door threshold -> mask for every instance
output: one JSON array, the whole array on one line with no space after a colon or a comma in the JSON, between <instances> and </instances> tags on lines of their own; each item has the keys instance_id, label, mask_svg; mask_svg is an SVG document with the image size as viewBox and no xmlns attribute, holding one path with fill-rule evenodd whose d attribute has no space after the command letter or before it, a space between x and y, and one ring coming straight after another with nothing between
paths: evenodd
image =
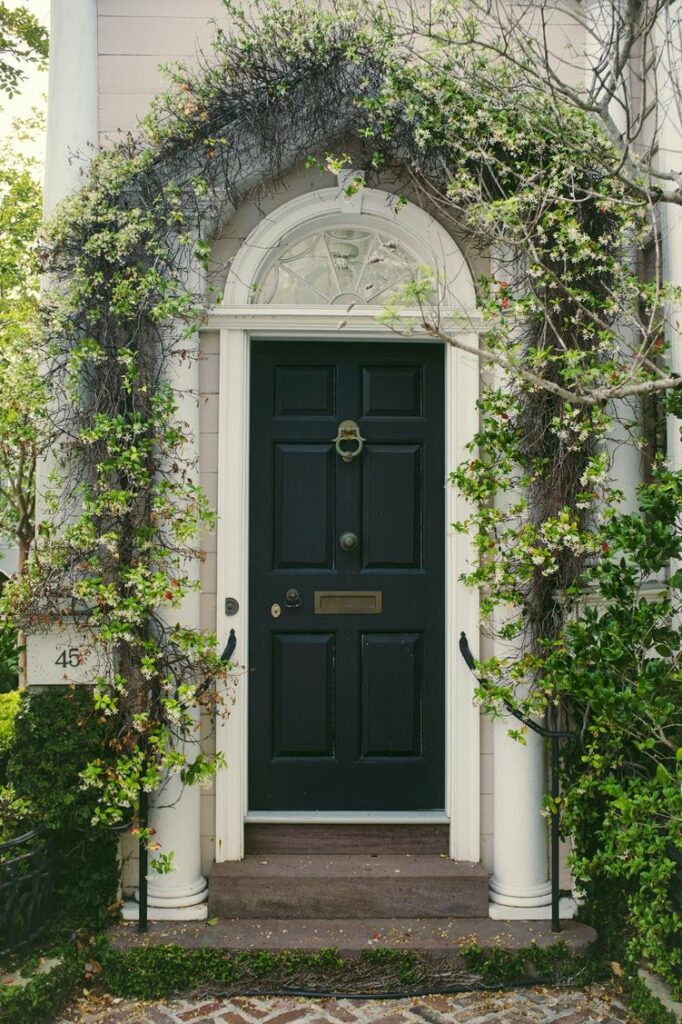
<instances>
[{"instance_id":1,"label":"door threshold","mask_svg":"<svg viewBox=\"0 0 682 1024\"><path fill-rule=\"evenodd\" d=\"M249 811L245 818L246 824L359 824L378 825L445 824L449 823L449 817L444 810L426 810L422 811Z\"/></svg>"}]
</instances>

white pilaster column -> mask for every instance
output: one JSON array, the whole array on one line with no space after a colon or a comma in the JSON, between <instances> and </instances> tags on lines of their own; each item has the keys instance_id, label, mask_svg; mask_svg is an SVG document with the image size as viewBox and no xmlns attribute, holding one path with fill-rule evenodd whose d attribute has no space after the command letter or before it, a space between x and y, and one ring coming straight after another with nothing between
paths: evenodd
<instances>
[{"instance_id":1,"label":"white pilaster column","mask_svg":"<svg viewBox=\"0 0 682 1024\"><path fill-rule=\"evenodd\" d=\"M629 403L623 400L614 401L608 410L614 421L606 441L614 484L623 493L622 512L635 513L638 508L637 489L642 480L642 454L632 442L633 434L626 424L641 421L641 404L633 398ZM608 81L612 61L618 54L613 41L618 38L620 18L617 0L589 0L584 9L587 29L585 44L585 87L593 96L598 96L600 81ZM625 138L628 128L626 108L630 99L622 88L616 91L609 105L609 113L620 134ZM637 350L639 342L636 325L631 321L621 325L619 332L622 343L622 351L629 354ZM635 254L633 250L632 259L634 269Z\"/></svg>"},{"instance_id":2,"label":"white pilaster column","mask_svg":"<svg viewBox=\"0 0 682 1024\"><path fill-rule=\"evenodd\" d=\"M207 917L207 883L201 872L201 830L200 817L201 791L199 785L185 786L175 775L152 801L150 821L164 852L174 851L173 872L167 875L150 874L148 896L149 915L151 919L202 920ZM198 481L199 469L199 338L196 334L191 341L181 344L189 353L189 358L176 358L170 371L176 391L178 406L177 419L186 425L185 459L194 467L189 476ZM170 614L187 628L198 630L200 626L200 603L198 591L187 595L180 609ZM189 758L197 754L199 741L199 711L194 712L195 735L184 744ZM193 558L185 564L186 576L199 582L199 561Z\"/></svg>"},{"instance_id":3,"label":"white pilaster column","mask_svg":"<svg viewBox=\"0 0 682 1024\"><path fill-rule=\"evenodd\" d=\"M97 0L51 0L50 48L46 148L43 207L44 218L48 218L60 202L81 186L84 172L97 147L98 141L98 65ZM28 655L26 681L28 686L41 684L54 673L54 655L50 648L43 647L40 654L31 657L30 652L35 643L34 638L28 634L26 641ZM39 457L36 468L36 525L45 517L44 496L50 474L55 465L56 453L53 449ZM63 626L58 631L66 635ZM42 287L50 287L47 280Z\"/></svg>"},{"instance_id":4,"label":"white pilaster column","mask_svg":"<svg viewBox=\"0 0 682 1024\"><path fill-rule=\"evenodd\" d=\"M660 53L657 115L660 170L678 175L678 181L682 182L682 113L679 89L679 65L682 42L682 4L679 0L661 13L661 19L658 29L658 44ZM682 286L682 207L670 203L660 210L662 273L664 281L678 286ZM682 373L682 302L672 299L667 306L667 334L671 347L671 366L675 372ZM672 470L682 469L682 442L679 419L670 416L668 423L668 462Z\"/></svg>"},{"instance_id":5,"label":"white pilaster column","mask_svg":"<svg viewBox=\"0 0 682 1024\"><path fill-rule=\"evenodd\" d=\"M44 203L45 216L49 216L60 201L81 185L84 171L98 144L98 73L97 0L51 0L49 81Z\"/></svg>"},{"instance_id":6,"label":"white pilaster column","mask_svg":"<svg viewBox=\"0 0 682 1024\"><path fill-rule=\"evenodd\" d=\"M547 845L547 826L541 811L546 785L544 748L542 738L530 731L526 735L526 746L508 736L509 729L519 727L514 719L505 717L494 722L494 804L493 873L490 883L490 916L496 919L549 917L552 888L548 876Z\"/></svg>"},{"instance_id":7,"label":"white pilaster column","mask_svg":"<svg viewBox=\"0 0 682 1024\"><path fill-rule=\"evenodd\" d=\"M173 871L169 874L161 875L150 872L148 884L148 916L150 920L204 920L207 916L207 883L201 872L200 786L184 786L175 775L151 801L150 824L156 831L155 839L160 842L164 853L173 853ZM127 906L123 917L137 918L137 907Z\"/></svg>"},{"instance_id":8,"label":"white pilaster column","mask_svg":"<svg viewBox=\"0 0 682 1024\"><path fill-rule=\"evenodd\" d=\"M551 912L551 885L548 873L548 851L546 822L542 814L542 801L547 788L544 745L540 737L528 730L525 745L509 737L508 730L522 727L515 718L505 716L493 723L493 872L490 882L489 917L502 920L513 918L529 919L549 917ZM520 641L508 641L499 636L503 626L519 614L519 608L509 606L497 610L494 620L494 655L501 660L518 658L522 653ZM491 254L491 266L496 279L514 278L510 252L498 249ZM506 507L515 503L521 495L511 492L499 502Z\"/></svg>"},{"instance_id":9,"label":"white pilaster column","mask_svg":"<svg viewBox=\"0 0 682 1024\"><path fill-rule=\"evenodd\" d=\"M177 776L171 776L150 801L150 825L156 832L154 839L160 843L162 853L173 853L173 871L162 876L151 870L148 876L148 916L150 920L204 920L207 916L207 883L201 872L201 790L199 785L183 785ZM178 407L176 417L183 428L185 439L182 454L190 478L198 483L199 469L199 336L195 335L175 346L183 352L172 358L165 372L173 387ZM171 623L180 622L184 628L196 630L200 629L200 600L198 591L188 593L179 608L169 610L164 617ZM200 740L200 716L198 710L194 712L194 733L181 745L191 760L198 752ZM188 579L199 582L199 561L193 557L185 562L184 571ZM138 915L137 903L127 903L122 911L125 919L136 919ZM194 286L198 292L202 286L201 279L190 270Z\"/></svg>"},{"instance_id":10,"label":"white pilaster column","mask_svg":"<svg viewBox=\"0 0 682 1024\"><path fill-rule=\"evenodd\" d=\"M82 185L84 173L98 145L98 63L97 0L51 0L50 44L46 151L44 178L43 212L45 220L50 217L59 203ZM49 475L54 466L54 453L48 453L38 461L36 473L36 519L39 523L44 514L43 495Z\"/></svg>"},{"instance_id":11,"label":"white pilaster column","mask_svg":"<svg viewBox=\"0 0 682 1024\"><path fill-rule=\"evenodd\" d=\"M551 916L551 884L548 872L547 824L542 812L543 797L547 790L544 742L540 736L530 730L524 733L526 744L511 738L508 734L510 729L522 729L521 724L510 715L494 721L493 732L494 749L493 872L490 882L490 916L495 919L541 919ZM498 634L505 617L501 614L496 623L495 655L501 659L513 658L517 652L515 643L501 640Z\"/></svg>"}]
</instances>

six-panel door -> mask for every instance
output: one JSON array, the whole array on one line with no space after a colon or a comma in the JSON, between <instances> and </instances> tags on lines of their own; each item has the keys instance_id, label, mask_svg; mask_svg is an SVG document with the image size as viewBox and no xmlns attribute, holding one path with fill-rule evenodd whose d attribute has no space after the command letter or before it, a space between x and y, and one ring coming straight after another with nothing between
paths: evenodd
<instances>
[{"instance_id":1,"label":"six-panel door","mask_svg":"<svg viewBox=\"0 0 682 1024\"><path fill-rule=\"evenodd\" d=\"M427 343L252 342L250 494L249 809L400 810L444 807L444 356L442 347ZM351 437L334 444L343 421L353 421L363 441Z\"/></svg>"}]
</instances>

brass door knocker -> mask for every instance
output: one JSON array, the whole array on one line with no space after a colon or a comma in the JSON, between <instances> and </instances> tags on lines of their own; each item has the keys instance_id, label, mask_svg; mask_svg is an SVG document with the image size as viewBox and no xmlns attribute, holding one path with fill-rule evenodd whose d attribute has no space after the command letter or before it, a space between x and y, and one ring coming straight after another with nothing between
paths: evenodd
<instances>
[{"instance_id":1,"label":"brass door knocker","mask_svg":"<svg viewBox=\"0 0 682 1024\"><path fill-rule=\"evenodd\" d=\"M340 423L337 436L334 440L337 453L341 456L344 462L350 462L362 452L365 440L360 434L358 424L351 420L345 420ZM343 442L350 443L356 442L356 446L355 450L342 448Z\"/></svg>"}]
</instances>

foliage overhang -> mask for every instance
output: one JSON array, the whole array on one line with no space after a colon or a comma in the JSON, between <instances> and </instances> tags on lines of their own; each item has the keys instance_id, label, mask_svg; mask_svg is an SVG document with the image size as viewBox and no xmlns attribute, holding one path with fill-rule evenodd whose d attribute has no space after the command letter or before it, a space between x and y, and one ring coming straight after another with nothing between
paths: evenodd
<instances>
[{"instance_id":1,"label":"foliage overhang","mask_svg":"<svg viewBox=\"0 0 682 1024\"><path fill-rule=\"evenodd\" d=\"M594 838L614 810L613 791L635 824L642 801L660 795L672 807L680 726L676 642L666 633L666 670L633 687L649 640L631 631L619 650L619 668L603 683L612 702L624 691L637 694L637 730L617 724L628 751L620 773L608 774L600 742L608 718L591 711L595 694L583 694L562 657L587 641L565 627L566 594L581 588L590 572L597 587L625 572L619 593L624 608L638 607L638 583L680 552L677 532L679 477L652 459L649 504L663 520L645 536L620 514L609 478L608 436L617 415L611 398L633 399L669 390L674 410L676 384L666 368L662 308L674 291L634 272L632 253L655 238L656 196L631 195L619 178L617 154L589 116L528 83L511 62L488 60L477 45L475 25L442 13L441 24L396 22L385 8L361 3L320 13L314 6L265 4L255 24L228 2L235 34L217 33L214 51L198 70L171 69L172 88L156 100L139 133L95 157L83 191L65 202L44 236L45 271L56 284L43 305L51 411L65 441L57 456L50 516L43 521L31 566L9 597L29 630L59 622L73 608L112 661L94 699L110 730L106 756L87 765L83 780L101 790L100 818L113 822L135 807L140 786L153 791L171 770L191 782L207 777L218 762L182 740L195 740L194 708L218 711L214 683L225 675L211 636L178 624L184 599L194 591L200 532L214 516L200 488L175 383L196 355L195 338L210 305L211 240L235 208L258 189L267 189L303 158L320 159L352 138L358 164L385 181L391 174L482 250L497 253L496 272L480 282L480 308L489 325L481 357L502 372L482 391L480 428L469 459L454 475L473 512L459 528L475 534L477 554L468 582L482 588L484 613L506 605L518 609L501 633L526 635L523 657L486 666L503 694L521 700L526 710L551 713L567 697L585 716L587 771L596 790L587 805L574 785L573 827ZM680 844L679 817L652 818L648 840L660 851L659 873L640 885L630 907L650 956L663 963L681 922L674 916L663 925L644 918L641 895L660 910L672 872L664 844ZM423 330L456 345L429 304L430 281L415 281L405 290L405 304L424 306ZM645 447L639 404L626 422L633 443ZM614 879L629 847L615 845L604 871ZM670 590L652 612L660 626L676 597ZM663 677L670 692L668 706L648 700Z\"/></svg>"}]
</instances>

